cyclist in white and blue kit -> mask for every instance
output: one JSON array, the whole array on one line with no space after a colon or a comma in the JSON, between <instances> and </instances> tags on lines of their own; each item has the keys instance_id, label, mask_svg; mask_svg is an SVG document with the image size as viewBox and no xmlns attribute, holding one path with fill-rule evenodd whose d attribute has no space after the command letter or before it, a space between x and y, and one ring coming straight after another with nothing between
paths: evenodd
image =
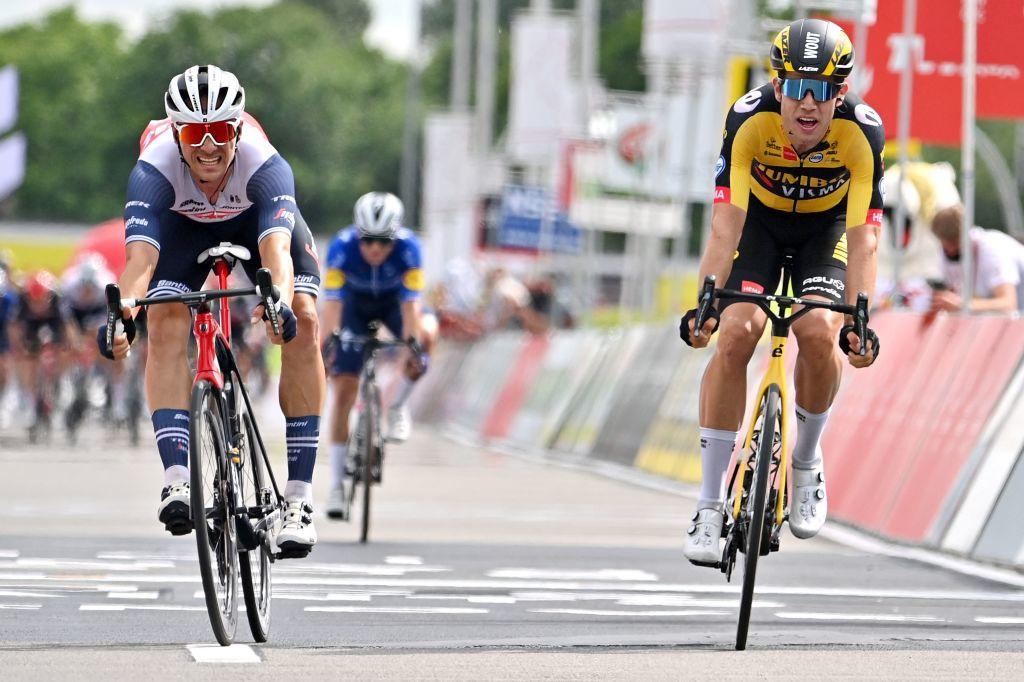
<instances>
[{"instance_id":1,"label":"cyclist in white and blue kit","mask_svg":"<svg viewBox=\"0 0 1024 682\"><path fill-rule=\"evenodd\" d=\"M280 401L286 420L288 479L284 492L287 508L277 546L287 555L303 556L317 540L312 521L312 476L318 443L320 415L326 387L320 354L315 300L319 289L319 266L312 236L296 205L293 172L254 118L245 113L245 92L234 75L210 65L194 66L173 78L163 96L167 119L151 122L140 139L140 156L130 176L124 213L127 263L119 282L124 298L169 296L200 289L210 270L212 262L197 263L200 253L224 241L247 247L253 258L243 264L251 280L258 267L268 267L281 293L279 314L282 334L277 337L266 324L269 340L282 346ZM192 322L186 305L154 305L148 312L150 346L146 371L146 387L158 447L165 471L158 516L172 534L190 533L188 477L189 395L191 376L185 354ZM130 340L121 333L115 340L113 358L127 357ZM102 326L97 338L102 353L107 354ZM252 312L254 324L265 314L261 305Z\"/></svg>"},{"instance_id":2,"label":"cyclist in white and blue kit","mask_svg":"<svg viewBox=\"0 0 1024 682\"><path fill-rule=\"evenodd\" d=\"M406 403L415 383L427 369L429 352L436 334L436 321L429 315L425 316L421 304L421 295L425 285L419 240L413 232L403 227L404 207L398 198L387 192L371 192L360 197L354 208L355 224L340 231L329 246L324 291L324 322L326 329L340 327L341 337L330 366L335 399L331 416L330 447L332 482L326 512L330 518L342 518L344 506L343 484L348 456L348 416L356 400L363 361L363 345L359 339L367 334L369 322L380 320L396 339L415 341L416 355L408 358L398 391L388 410L388 440L399 442L408 439L412 422Z\"/></svg>"}]
</instances>

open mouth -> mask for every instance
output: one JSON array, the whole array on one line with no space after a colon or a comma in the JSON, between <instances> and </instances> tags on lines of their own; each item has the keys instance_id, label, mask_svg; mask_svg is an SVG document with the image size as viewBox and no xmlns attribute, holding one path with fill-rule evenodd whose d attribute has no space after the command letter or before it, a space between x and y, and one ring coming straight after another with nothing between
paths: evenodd
<instances>
[{"instance_id":1,"label":"open mouth","mask_svg":"<svg viewBox=\"0 0 1024 682\"><path fill-rule=\"evenodd\" d=\"M213 168L217 166L222 160L222 155L217 155L209 156L201 154L196 154L194 158L199 165L204 167Z\"/></svg>"},{"instance_id":2,"label":"open mouth","mask_svg":"<svg viewBox=\"0 0 1024 682\"><path fill-rule=\"evenodd\" d=\"M797 122L803 131L808 132L812 131L818 124L817 119L808 117L798 117Z\"/></svg>"}]
</instances>

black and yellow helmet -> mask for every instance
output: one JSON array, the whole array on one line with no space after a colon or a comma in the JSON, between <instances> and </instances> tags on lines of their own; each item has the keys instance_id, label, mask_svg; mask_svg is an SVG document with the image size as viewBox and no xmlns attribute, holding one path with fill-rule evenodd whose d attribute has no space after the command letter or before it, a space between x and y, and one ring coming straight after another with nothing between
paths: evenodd
<instances>
[{"instance_id":1,"label":"black and yellow helmet","mask_svg":"<svg viewBox=\"0 0 1024 682\"><path fill-rule=\"evenodd\" d=\"M786 74L816 76L841 83L851 74L854 64L854 49L851 41L843 29L835 23L820 19L803 19L794 22L784 28L776 35L770 50L770 65L783 78Z\"/></svg>"}]
</instances>

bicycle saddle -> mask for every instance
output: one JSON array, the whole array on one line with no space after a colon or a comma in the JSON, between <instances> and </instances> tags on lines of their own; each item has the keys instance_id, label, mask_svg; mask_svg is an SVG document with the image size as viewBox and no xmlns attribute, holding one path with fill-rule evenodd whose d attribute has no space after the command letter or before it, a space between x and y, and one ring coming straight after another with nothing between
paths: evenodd
<instances>
[{"instance_id":1,"label":"bicycle saddle","mask_svg":"<svg viewBox=\"0 0 1024 682\"><path fill-rule=\"evenodd\" d=\"M201 253L198 257L197 262L202 264L208 259L213 259L225 257L233 264L233 260L251 260L251 252L246 248L239 245L234 245L228 242L222 242L218 246L212 247Z\"/></svg>"}]
</instances>

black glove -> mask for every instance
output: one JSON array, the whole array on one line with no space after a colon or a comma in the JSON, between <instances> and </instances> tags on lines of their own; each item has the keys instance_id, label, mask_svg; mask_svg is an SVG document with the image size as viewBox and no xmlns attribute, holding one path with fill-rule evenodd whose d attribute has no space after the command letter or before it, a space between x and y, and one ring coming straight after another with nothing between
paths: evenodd
<instances>
[{"instance_id":1,"label":"black glove","mask_svg":"<svg viewBox=\"0 0 1024 682\"><path fill-rule=\"evenodd\" d=\"M880 353L880 341L875 331L870 328L866 328L866 339L862 340L862 344L866 345L870 342L870 348L873 352L873 358L872 363L877 360ZM839 345L844 355L848 355L852 350L848 337L848 333L855 332L855 325L846 325L842 327L839 336Z\"/></svg>"},{"instance_id":2,"label":"black glove","mask_svg":"<svg viewBox=\"0 0 1024 682\"><path fill-rule=\"evenodd\" d=\"M681 320L679 329L680 337L688 346L693 347L690 337L690 330L689 323L696 320L697 309L691 309L685 313ZM715 319L715 325L709 334L714 334L718 329L720 322L720 313L712 307L708 311L708 319Z\"/></svg>"},{"instance_id":3,"label":"black glove","mask_svg":"<svg viewBox=\"0 0 1024 682\"><path fill-rule=\"evenodd\" d=\"M107 350L107 325L103 324L99 326L97 333L97 342L99 351L102 356L109 360L115 360L112 352ZM133 342L136 336L136 325L134 319L130 316L122 319L125 334L130 346Z\"/></svg>"},{"instance_id":4,"label":"black glove","mask_svg":"<svg viewBox=\"0 0 1024 682\"><path fill-rule=\"evenodd\" d=\"M424 350L418 341L413 336L406 340L412 356L413 361L418 367L420 375L425 374L429 366L429 356Z\"/></svg>"},{"instance_id":5,"label":"black glove","mask_svg":"<svg viewBox=\"0 0 1024 682\"><path fill-rule=\"evenodd\" d=\"M277 314L282 337L285 343L289 342L294 339L297 334L297 319L289 306L283 302L277 302ZM269 315L266 309L264 309L263 319L269 321Z\"/></svg>"}]
</instances>

